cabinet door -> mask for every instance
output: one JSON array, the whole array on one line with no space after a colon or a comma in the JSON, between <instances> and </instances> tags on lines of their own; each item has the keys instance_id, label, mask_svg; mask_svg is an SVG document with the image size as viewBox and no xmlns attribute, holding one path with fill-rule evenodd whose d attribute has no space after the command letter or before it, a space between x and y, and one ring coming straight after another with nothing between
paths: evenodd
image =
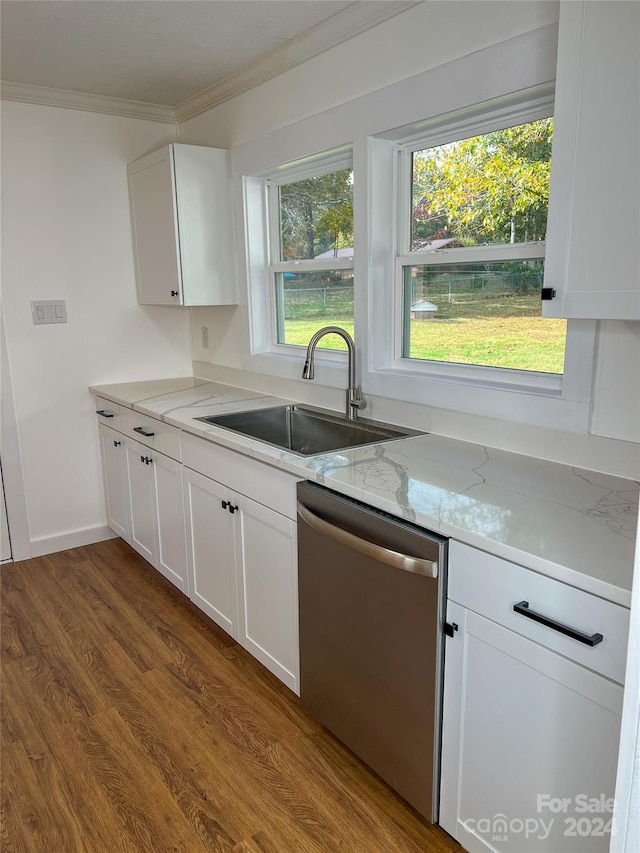
<instances>
[{"instance_id":1,"label":"cabinet door","mask_svg":"<svg viewBox=\"0 0 640 853\"><path fill-rule=\"evenodd\" d=\"M446 620L460 629L446 642L440 824L469 851L503 851L507 853L605 853L609 848L611 810L615 781L623 688L514 632L449 601Z\"/></svg>"},{"instance_id":2,"label":"cabinet door","mask_svg":"<svg viewBox=\"0 0 640 853\"><path fill-rule=\"evenodd\" d=\"M181 591L188 594L185 528L181 465L174 460L159 453L150 453L153 462L155 521L157 532L157 551L156 568Z\"/></svg>"},{"instance_id":3,"label":"cabinet door","mask_svg":"<svg viewBox=\"0 0 640 853\"><path fill-rule=\"evenodd\" d=\"M108 526L119 536L129 542L129 514L128 491L125 454L122 435L104 426L99 425L99 436L103 473L103 478Z\"/></svg>"},{"instance_id":4,"label":"cabinet door","mask_svg":"<svg viewBox=\"0 0 640 853\"><path fill-rule=\"evenodd\" d=\"M299 694L298 679L299 666L298 650L297 575L296 530L294 522L250 499L242 497L237 500L240 511L236 524L237 549L241 562L239 569L240 639L242 645L292 690Z\"/></svg>"},{"instance_id":5,"label":"cabinet door","mask_svg":"<svg viewBox=\"0 0 640 853\"><path fill-rule=\"evenodd\" d=\"M153 465L147 461L150 457L150 450L139 443L123 437L123 443L125 448L129 503L130 531L129 544L151 564L155 566L157 549L156 539L155 492Z\"/></svg>"},{"instance_id":6,"label":"cabinet door","mask_svg":"<svg viewBox=\"0 0 640 853\"><path fill-rule=\"evenodd\" d=\"M139 303L163 305L180 304L181 280L176 201L175 194L173 155L171 145L131 163L128 168L130 201L138 298Z\"/></svg>"},{"instance_id":7,"label":"cabinet door","mask_svg":"<svg viewBox=\"0 0 640 853\"><path fill-rule=\"evenodd\" d=\"M230 154L229 150L174 143L173 148L176 199L179 230L182 283L182 305L237 304L236 262Z\"/></svg>"},{"instance_id":8,"label":"cabinet door","mask_svg":"<svg viewBox=\"0 0 640 853\"><path fill-rule=\"evenodd\" d=\"M542 304L544 317L640 320L640 257L637 246L640 227L640 100L637 93L640 76L640 3L595 0L561 2L555 104L555 119L544 286L556 289L557 297Z\"/></svg>"},{"instance_id":9,"label":"cabinet door","mask_svg":"<svg viewBox=\"0 0 640 853\"><path fill-rule=\"evenodd\" d=\"M237 600L233 516L222 505L222 501L228 501L230 496L227 489L220 484L185 467L183 473L187 545L189 595L192 601L234 638L238 639L237 622Z\"/></svg>"}]
</instances>

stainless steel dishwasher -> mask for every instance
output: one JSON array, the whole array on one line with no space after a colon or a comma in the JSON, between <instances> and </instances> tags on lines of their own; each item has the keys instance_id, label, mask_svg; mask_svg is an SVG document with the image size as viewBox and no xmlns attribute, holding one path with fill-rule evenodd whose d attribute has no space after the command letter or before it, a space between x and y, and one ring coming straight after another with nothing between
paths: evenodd
<instances>
[{"instance_id":1,"label":"stainless steel dishwasher","mask_svg":"<svg viewBox=\"0 0 640 853\"><path fill-rule=\"evenodd\" d=\"M438 816L441 693L447 540L311 482L298 483L298 513L300 676L301 702L312 714L426 818L435 822Z\"/></svg>"}]
</instances>

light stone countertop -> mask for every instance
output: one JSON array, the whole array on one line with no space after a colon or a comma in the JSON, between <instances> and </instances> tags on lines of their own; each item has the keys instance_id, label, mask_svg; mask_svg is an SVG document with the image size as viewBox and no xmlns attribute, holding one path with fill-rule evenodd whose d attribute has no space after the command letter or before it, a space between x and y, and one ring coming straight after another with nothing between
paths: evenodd
<instances>
[{"instance_id":1,"label":"light stone countertop","mask_svg":"<svg viewBox=\"0 0 640 853\"><path fill-rule=\"evenodd\" d=\"M90 387L91 392L308 480L312 480L428 529L499 556L629 608L630 604L639 491L637 482L436 435L429 434L309 457L302 457L236 433L196 421L196 417L281 405L292 401L191 377Z\"/></svg>"}]
</instances>

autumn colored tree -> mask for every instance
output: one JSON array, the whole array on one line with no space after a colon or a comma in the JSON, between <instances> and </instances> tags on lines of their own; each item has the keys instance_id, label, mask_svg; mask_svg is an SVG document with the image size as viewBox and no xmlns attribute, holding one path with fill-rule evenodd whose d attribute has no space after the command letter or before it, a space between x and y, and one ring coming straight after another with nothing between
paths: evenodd
<instances>
[{"instance_id":1,"label":"autumn colored tree","mask_svg":"<svg viewBox=\"0 0 640 853\"><path fill-rule=\"evenodd\" d=\"M281 243L283 260L311 259L331 248L337 253L338 248L353 246L353 184L351 168L350 168L280 186Z\"/></svg>"},{"instance_id":2,"label":"autumn colored tree","mask_svg":"<svg viewBox=\"0 0 640 853\"><path fill-rule=\"evenodd\" d=\"M433 239L455 237L469 245L488 243L512 243L544 240L546 231L553 127L553 118L548 118L416 152L413 159L413 201L412 248L417 249Z\"/></svg>"}]
</instances>

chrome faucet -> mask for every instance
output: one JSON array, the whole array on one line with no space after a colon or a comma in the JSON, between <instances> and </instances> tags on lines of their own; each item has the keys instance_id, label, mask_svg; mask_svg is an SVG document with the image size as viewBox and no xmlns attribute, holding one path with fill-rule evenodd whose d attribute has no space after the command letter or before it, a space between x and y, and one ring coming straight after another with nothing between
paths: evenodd
<instances>
[{"instance_id":1,"label":"chrome faucet","mask_svg":"<svg viewBox=\"0 0 640 853\"><path fill-rule=\"evenodd\" d=\"M350 420L356 419L358 410L366 408L366 402L362 396L361 387L356 385L356 354L354 341L348 333L340 327L334 326L328 326L322 328L313 335L308 344L306 358L301 378L310 380L314 379L314 356L316 347L320 339L328 334L336 334L343 338L348 347L348 361L349 385L346 394L346 417Z\"/></svg>"}]
</instances>

